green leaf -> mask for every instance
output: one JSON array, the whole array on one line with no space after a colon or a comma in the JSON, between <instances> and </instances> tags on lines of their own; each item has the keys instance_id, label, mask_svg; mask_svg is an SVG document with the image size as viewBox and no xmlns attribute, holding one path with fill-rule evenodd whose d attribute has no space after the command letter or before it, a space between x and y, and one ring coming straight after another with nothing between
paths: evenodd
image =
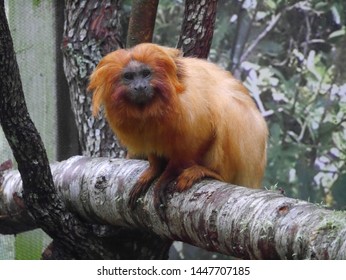
<instances>
[{"instance_id":1,"label":"green leaf","mask_svg":"<svg viewBox=\"0 0 346 280\"><path fill-rule=\"evenodd\" d=\"M275 10L277 6L275 2L276 1L270 0L266 0L265 3L265 4L269 9L274 10Z\"/></svg>"},{"instance_id":2,"label":"green leaf","mask_svg":"<svg viewBox=\"0 0 346 280\"><path fill-rule=\"evenodd\" d=\"M331 133L331 131L332 133L336 125L334 124L336 123L329 122L325 122L321 124L319 128L319 133L322 137L323 134L328 134L329 138Z\"/></svg>"},{"instance_id":3,"label":"green leaf","mask_svg":"<svg viewBox=\"0 0 346 280\"><path fill-rule=\"evenodd\" d=\"M33 230L35 231L31 231L19 234L16 237L15 243L16 253L16 259L19 260L29 260L40 259L43 249L43 245L44 233L40 230Z\"/></svg>"},{"instance_id":4,"label":"green leaf","mask_svg":"<svg viewBox=\"0 0 346 280\"><path fill-rule=\"evenodd\" d=\"M344 26L343 28L335 31L330 34L329 33L328 39L335 39L339 37L345 36L346 32L346 28Z\"/></svg>"},{"instance_id":5,"label":"green leaf","mask_svg":"<svg viewBox=\"0 0 346 280\"><path fill-rule=\"evenodd\" d=\"M39 7L42 1L43 0L33 0L33 6L35 7Z\"/></svg>"},{"instance_id":6,"label":"green leaf","mask_svg":"<svg viewBox=\"0 0 346 280\"><path fill-rule=\"evenodd\" d=\"M322 12L326 12L330 9L330 5L327 3L325 2L327 1L320 1L322 2L318 2L315 6L314 4L314 9L317 11Z\"/></svg>"}]
</instances>

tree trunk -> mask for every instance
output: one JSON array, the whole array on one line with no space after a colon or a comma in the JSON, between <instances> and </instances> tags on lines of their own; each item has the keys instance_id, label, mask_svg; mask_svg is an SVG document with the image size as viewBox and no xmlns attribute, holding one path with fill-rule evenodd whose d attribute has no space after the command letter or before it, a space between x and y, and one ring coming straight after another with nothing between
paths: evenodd
<instances>
[{"instance_id":1,"label":"tree trunk","mask_svg":"<svg viewBox=\"0 0 346 280\"><path fill-rule=\"evenodd\" d=\"M128 31L126 47L130 48L140 43L148 42L152 42L153 34L155 23L156 16L159 0L133 0L132 3L132 7L131 14ZM145 13L145 16L142 15Z\"/></svg>"},{"instance_id":2,"label":"tree trunk","mask_svg":"<svg viewBox=\"0 0 346 280\"><path fill-rule=\"evenodd\" d=\"M191 56L201 58L206 58L208 57L212 41L213 34L216 15L217 0L212 0L208 1L204 0L185 0L185 10L184 17L181 34L179 40L178 44L178 48L181 48L185 56Z\"/></svg>"},{"instance_id":3,"label":"tree trunk","mask_svg":"<svg viewBox=\"0 0 346 280\"><path fill-rule=\"evenodd\" d=\"M121 12L119 5L120 0L105 0L101 1L93 0L88 1L76 0L66 0L65 13L65 24L62 48L64 56L64 63L65 73L69 86L72 105L79 134L79 141L83 155L98 156L125 157L126 151L120 145L104 118L94 118L92 115L91 104L92 94L88 93L86 89L89 81L89 76L101 58L108 53L122 47L121 38L122 31L120 21Z\"/></svg>"}]
</instances>

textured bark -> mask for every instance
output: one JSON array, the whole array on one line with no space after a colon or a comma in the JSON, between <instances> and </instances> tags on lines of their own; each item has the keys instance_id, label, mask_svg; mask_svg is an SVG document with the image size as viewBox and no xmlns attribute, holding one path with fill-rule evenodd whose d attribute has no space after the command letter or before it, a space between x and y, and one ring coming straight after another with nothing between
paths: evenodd
<instances>
[{"instance_id":1,"label":"textured bark","mask_svg":"<svg viewBox=\"0 0 346 280\"><path fill-rule=\"evenodd\" d=\"M20 177L17 171L16 173L18 179L19 177L19 182L15 180L12 181L10 185L4 184L5 179L3 174L7 171L12 169L13 165L11 160L8 160L0 165L0 234L14 234L30 230L37 227L37 226L34 220L25 209L21 198L18 198L16 194L22 192L22 185ZM9 186L6 189L1 186L5 185ZM5 190L10 191L10 196Z\"/></svg>"},{"instance_id":2,"label":"textured bark","mask_svg":"<svg viewBox=\"0 0 346 280\"><path fill-rule=\"evenodd\" d=\"M128 30L126 47L129 48L134 46L140 43L147 42L152 42L153 34L155 23L156 16L159 0L133 0L132 3L132 7L130 20Z\"/></svg>"},{"instance_id":3,"label":"textured bark","mask_svg":"<svg viewBox=\"0 0 346 280\"><path fill-rule=\"evenodd\" d=\"M56 88L59 95L56 99L57 118L56 121L57 126L56 129L57 138L56 140L57 144L56 151L57 156L56 160L60 161L68 158L73 155L80 154L80 148L78 134L74 113L72 110L69 88L64 71L63 60L63 54L61 50L61 43L63 40L64 25L65 19L64 20L65 8L62 0L55 5L55 30L56 58Z\"/></svg>"},{"instance_id":4,"label":"textured bark","mask_svg":"<svg viewBox=\"0 0 346 280\"><path fill-rule=\"evenodd\" d=\"M209 0L211 1L203 0L185 0L185 8L184 17L181 34L179 40L178 44L178 48L181 48L185 56L192 56L200 58L206 58L208 57L211 45L214 29L216 14L217 0Z\"/></svg>"},{"instance_id":5,"label":"textured bark","mask_svg":"<svg viewBox=\"0 0 346 280\"><path fill-rule=\"evenodd\" d=\"M105 0L101 1L93 0L66 0L65 13L65 24L62 48L64 55L64 63L65 73L69 86L72 105L79 134L79 141L83 155L100 156L125 157L125 151L119 144L104 118L93 118L91 110L91 104L92 94L88 93L86 89L89 81L89 76L101 58L106 54L122 46L120 37L122 32L120 21L120 15L119 0Z\"/></svg>"},{"instance_id":6,"label":"textured bark","mask_svg":"<svg viewBox=\"0 0 346 280\"><path fill-rule=\"evenodd\" d=\"M345 213L332 211L304 201L288 198L277 192L250 189L231 185L213 180L204 180L182 194L176 193L169 201L167 209L167 224L161 222L153 206L152 188L139 202L135 211L129 211L127 204L130 190L147 165L145 161L116 159L112 160L99 158L74 157L64 162L58 163L52 167L55 184L68 207L89 222L121 226L126 228L153 232L162 238L180 240L208 250L247 259L346 259L346 230ZM9 207L7 212L0 212L1 216L10 216L10 212L21 212L23 216L25 212L13 203L11 187L18 191L20 187L20 178L16 171L5 174L4 191L0 205L14 205L14 208ZM5 221L1 221L0 229Z\"/></svg>"}]
</instances>

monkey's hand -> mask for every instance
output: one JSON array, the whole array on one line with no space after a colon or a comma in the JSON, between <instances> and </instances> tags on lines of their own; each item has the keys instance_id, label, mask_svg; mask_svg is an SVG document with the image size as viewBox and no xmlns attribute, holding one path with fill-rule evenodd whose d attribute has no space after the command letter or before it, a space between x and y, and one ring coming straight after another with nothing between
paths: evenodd
<instances>
[{"instance_id":1,"label":"monkey's hand","mask_svg":"<svg viewBox=\"0 0 346 280\"><path fill-rule=\"evenodd\" d=\"M148 158L150 166L143 172L135 185L131 190L129 194L129 203L128 201L129 206L132 210L136 207L136 203L139 198L140 197L145 194L152 183L160 174L162 171L165 165L165 160L162 159L153 155L149 155Z\"/></svg>"},{"instance_id":2,"label":"monkey's hand","mask_svg":"<svg viewBox=\"0 0 346 280\"><path fill-rule=\"evenodd\" d=\"M175 192L182 192L189 189L196 183L202 179L207 177L216 179L217 180L223 181L221 176L215 172L203 166L195 164L188 167L182 170L176 167L169 164L164 173L160 177L154 188L154 206L162 221L166 221L166 214L165 209L167 205L167 197ZM174 183L175 177L177 179Z\"/></svg>"},{"instance_id":3,"label":"monkey's hand","mask_svg":"<svg viewBox=\"0 0 346 280\"><path fill-rule=\"evenodd\" d=\"M131 190L129 194L129 200L128 204L132 211L136 206L136 203L139 198L140 197L146 193L149 187L156 177L151 168L149 166L140 177L136 184L135 185Z\"/></svg>"},{"instance_id":4,"label":"monkey's hand","mask_svg":"<svg viewBox=\"0 0 346 280\"><path fill-rule=\"evenodd\" d=\"M213 171L203 166L199 165L192 165L191 167L184 169L182 173L179 176L177 180L176 187L175 187L177 192L181 192L188 189L192 187L192 185L196 183L204 178L212 178L220 181L224 181L222 177L220 175Z\"/></svg>"}]
</instances>

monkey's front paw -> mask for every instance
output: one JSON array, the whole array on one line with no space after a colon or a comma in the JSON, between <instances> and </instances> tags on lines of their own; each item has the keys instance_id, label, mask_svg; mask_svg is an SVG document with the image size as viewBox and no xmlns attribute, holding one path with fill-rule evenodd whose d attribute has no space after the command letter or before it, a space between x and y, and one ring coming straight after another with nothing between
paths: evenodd
<instances>
[{"instance_id":1,"label":"monkey's front paw","mask_svg":"<svg viewBox=\"0 0 346 280\"><path fill-rule=\"evenodd\" d=\"M131 210L133 210L136 206L137 201L140 197L146 193L150 185L150 183L137 182L135 185L131 190L129 194L129 200L128 204Z\"/></svg>"},{"instance_id":2,"label":"monkey's front paw","mask_svg":"<svg viewBox=\"0 0 346 280\"><path fill-rule=\"evenodd\" d=\"M154 205L155 209L159 216L162 222L166 220L166 210L168 202L168 199L170 196L175 190L175 185L172 181L168 180L164 182L159 182L155 185L154 192Z\"/></svg>"},{"instance_id":3,"label":"monkey's front paw","mask_svg":"<svg viewBox=\"0 0 346 280\"><path fill-rule=\"evenodd\" d=\"M142 173L137 182L130 192L129 195L130 199L129 200L129 206L132 210L136 207L136 203L139 198L146 193L151 184L155 179L157 176L157 169L150 166Z\"/></svg>"},{"instance_id":4,"label":"monkey's front paw","mask_svg":"<svg viewBox=\"0 0 346 280\"><path fill-rule=\"evenodd\" d=\"M181 192L182 192L191 188L194 183L196 183L202 179L205 175L199 168L195 168L195 166L194 166L184 170L178 177L176 183L176 191Z\"/></svg>"},{"instance_id":5,"label":"monkey's front paw","mask_svg":"<svg viewBox=\"0 0 346 280\"><path fill-rule=\"evenodd\" d=\"M194 165L190 167L185 169L179 176L177 180L176 189L176 191L182 192L191 188L193 184L194 184L207 177L216 179L217 180L223 181L222 177L220 175L213 171L203 166L198 165Z\"/></svg>"}]
</instances>

